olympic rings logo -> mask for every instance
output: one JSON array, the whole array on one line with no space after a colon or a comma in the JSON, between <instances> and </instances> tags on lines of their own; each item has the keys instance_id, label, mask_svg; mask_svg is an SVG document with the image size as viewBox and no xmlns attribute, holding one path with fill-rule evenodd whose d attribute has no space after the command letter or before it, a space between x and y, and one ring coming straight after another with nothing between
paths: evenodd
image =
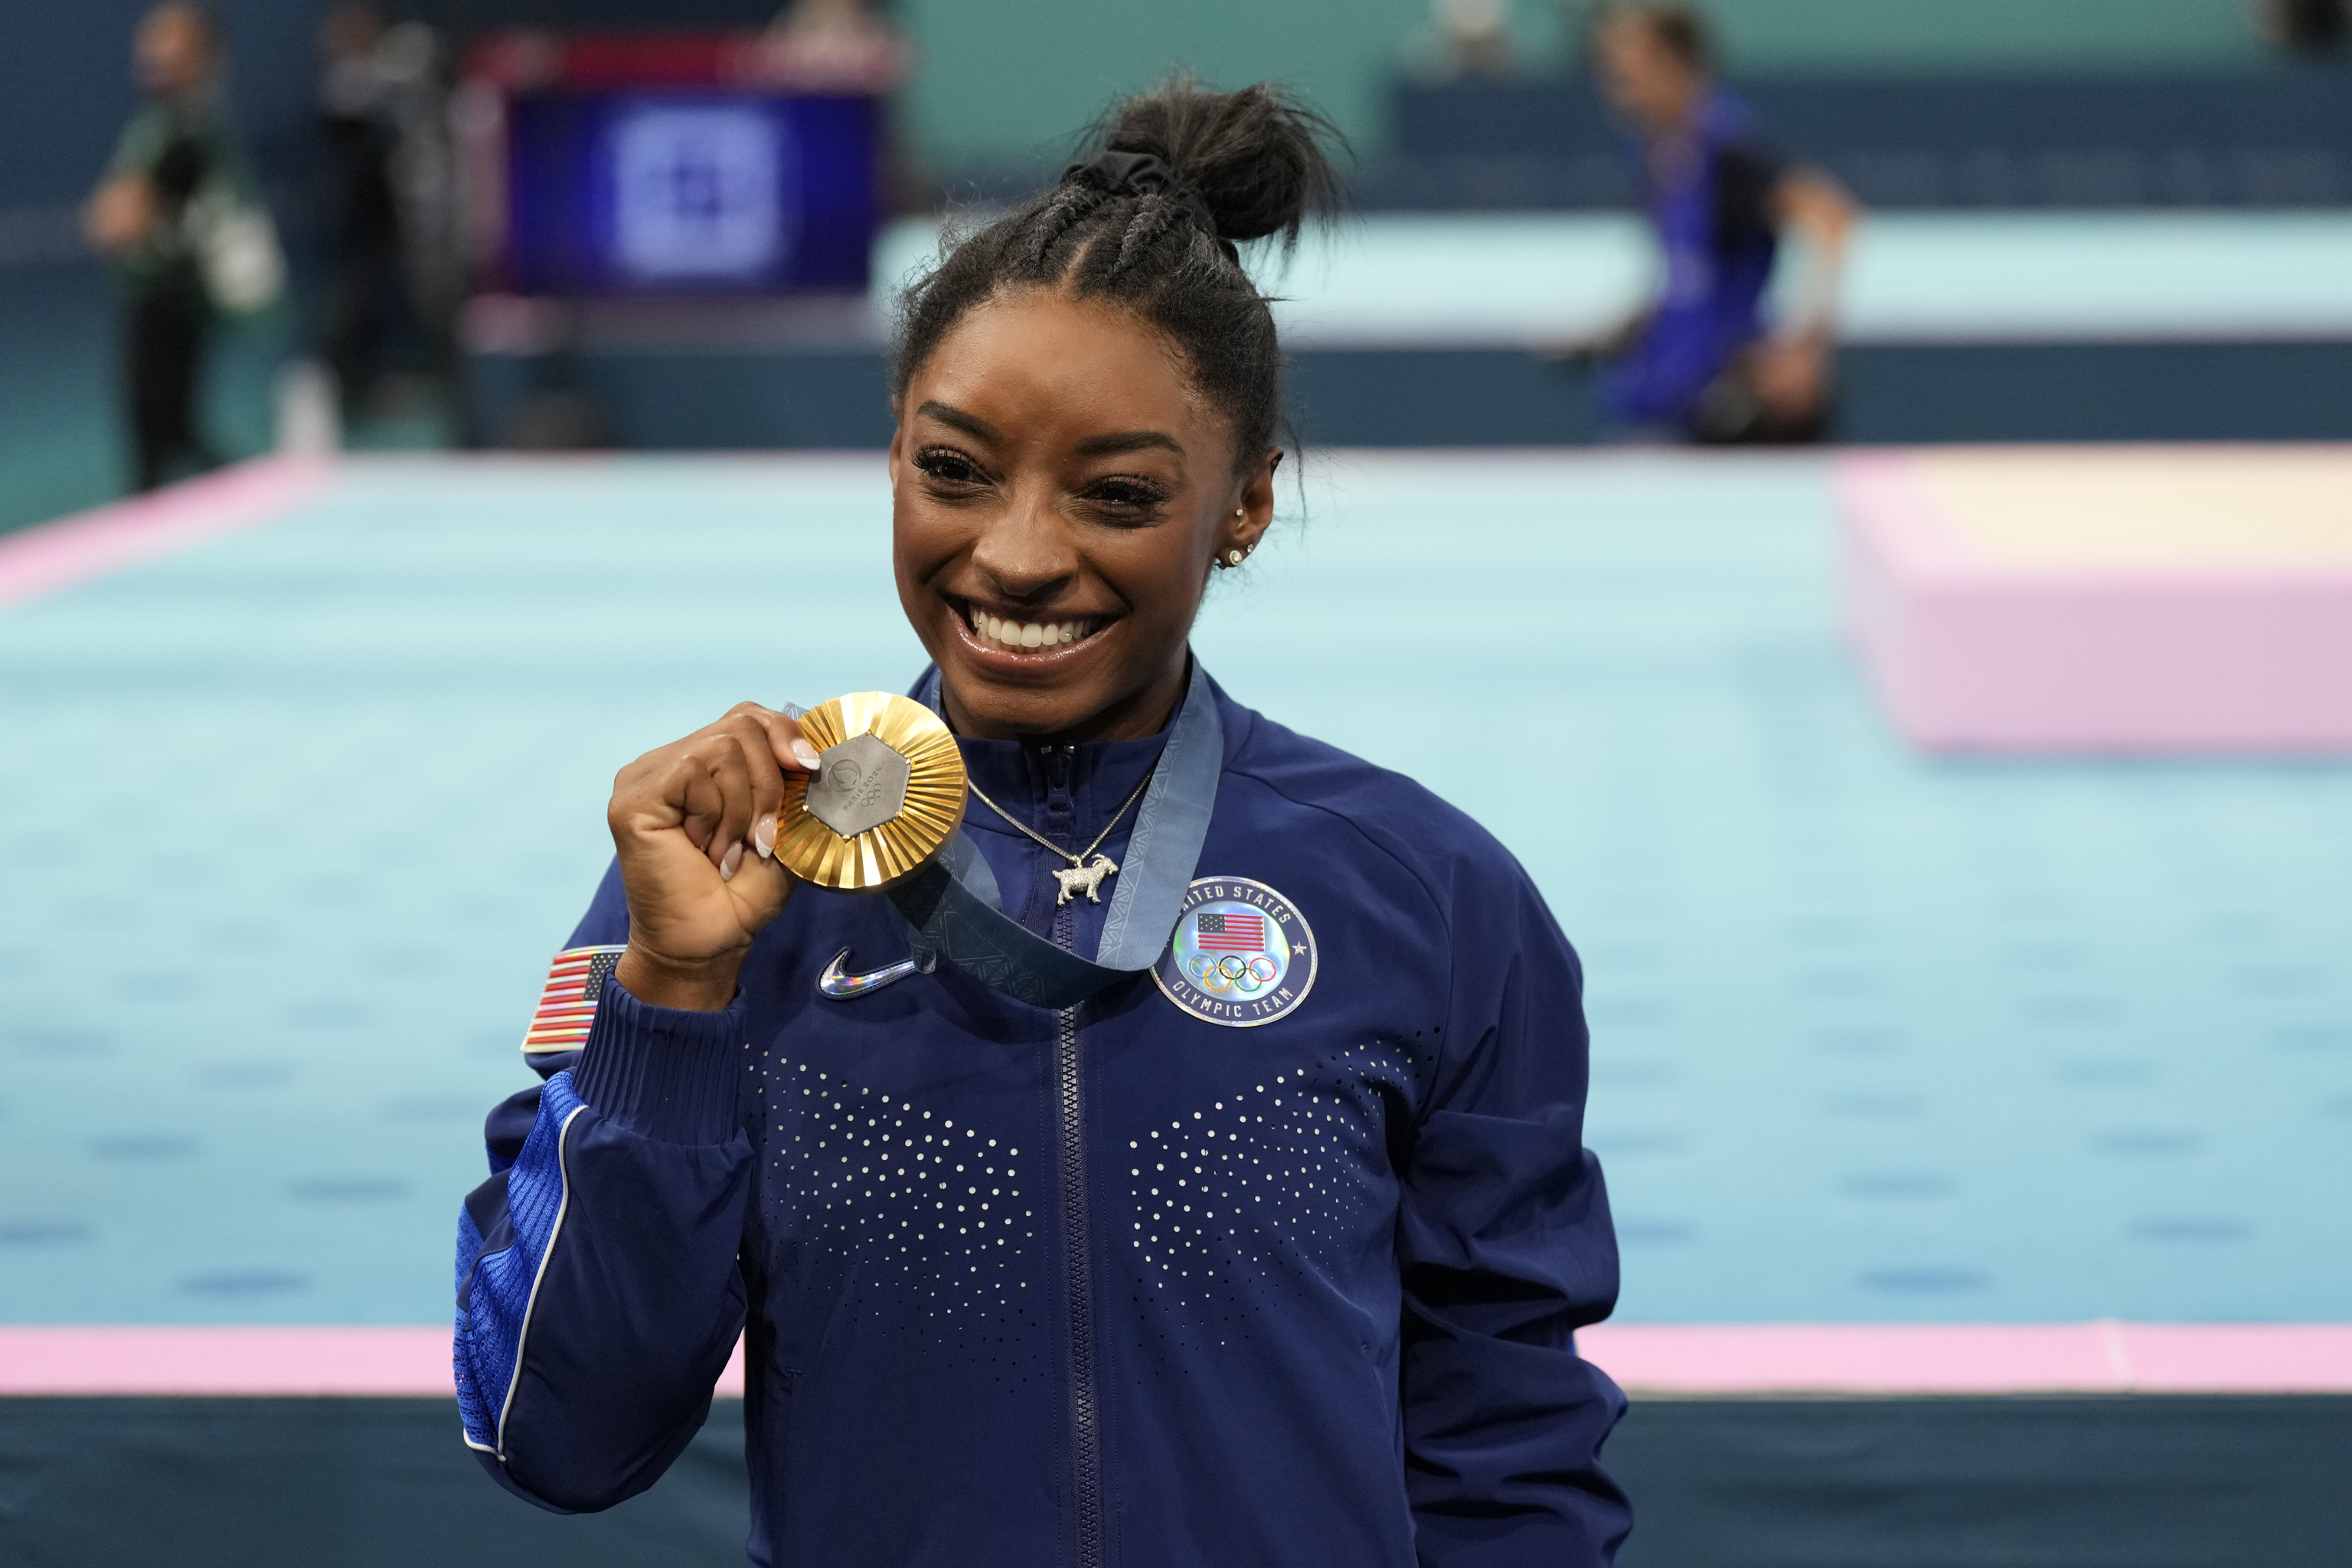
<instances>
[{"instance_id":1,"label":"olympic rings logo","mask_svg":"<svg viewBox=\"0 0 2352 1568\"><path fill-rule=\"evenodd\" d=\"M1204 953L1193 955L1185 967L1191 978L1204 990L1218 994L1234 993L1246 997L1263 990L1280 977L1281 968L1267 955L1260 954L1244 961L1239 955L1229 953L1214 957Z\"/></svg>"}]
</instances>

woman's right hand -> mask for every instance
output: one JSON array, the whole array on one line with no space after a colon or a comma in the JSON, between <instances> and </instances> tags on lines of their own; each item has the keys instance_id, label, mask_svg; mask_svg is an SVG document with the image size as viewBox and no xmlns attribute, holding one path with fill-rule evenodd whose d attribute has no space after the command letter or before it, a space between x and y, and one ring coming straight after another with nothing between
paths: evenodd
<instances>
[{"instance_id":1,"label":"woman's right hand","mask_svg":"<svg viewBox=\"0 0 2352 1568\"><path fill-rule=\"evenodd\" d=\"M746 701L712 725L638 758L617 773L607 816L622 872L630 921L629 940L614 976L633 995L656 1006L718 1011L731 1004L740 966L753 939L780 911L795 879L772 857L785 770L807 774L817 768L818 754L790 717Z\"/></svg>"}]
</instances>

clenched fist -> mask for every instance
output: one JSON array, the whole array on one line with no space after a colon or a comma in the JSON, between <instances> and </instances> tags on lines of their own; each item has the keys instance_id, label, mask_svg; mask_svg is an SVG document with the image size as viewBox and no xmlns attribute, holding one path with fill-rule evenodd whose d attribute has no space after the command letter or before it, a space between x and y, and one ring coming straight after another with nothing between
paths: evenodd
<instances>
[{"instance_id":1,"label":"clenched fist","mask_svg":"<svg viewBox=\"0 0 2352 1568\"><path fill-rule=\"evenodd\" d=\"M772 857L784 772L813 773L819 756L792 718L745 701L716 723L639 757L618 773L607 813L625 889L631 933L614 976L631 994L654 1005L698 1010L723 1010L733 999L741 963L754 936L780 912L794 880Z\"/></svg>"}]
</instances>

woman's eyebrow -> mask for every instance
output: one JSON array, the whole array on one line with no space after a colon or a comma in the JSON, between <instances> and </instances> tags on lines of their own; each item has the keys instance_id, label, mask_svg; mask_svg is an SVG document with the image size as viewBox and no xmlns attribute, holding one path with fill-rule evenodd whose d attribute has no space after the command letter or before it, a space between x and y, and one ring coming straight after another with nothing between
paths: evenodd
<instances>
[{"instance_id":1,"label":"woman's eyebrow","mask_svg":"<svg viewBox=\"0 0 2352 1568\"><path fill-rule=\"evenodd\" d=\"M1078 455L1087 457L1116 455L1148 448L1163 448L1181 457L1185 455L1184 449L1175 438L1161 432L1148 430L1139 430L1108 434L1087 438L1076 443L1075 449Z\"/></svg>"},{"instance_id":2,"label":"woman's eyebrow","mask_svg":"<svg viewBox=\"0 0 2352 1568\"><path fill-rule=\"evenodd\" d=\"M986 421L946 404L932 400L921 404L917 410L919 416L926 416L982 440L992 442L1002 441L1001 433Z\"/></svg>"}]
</instances>

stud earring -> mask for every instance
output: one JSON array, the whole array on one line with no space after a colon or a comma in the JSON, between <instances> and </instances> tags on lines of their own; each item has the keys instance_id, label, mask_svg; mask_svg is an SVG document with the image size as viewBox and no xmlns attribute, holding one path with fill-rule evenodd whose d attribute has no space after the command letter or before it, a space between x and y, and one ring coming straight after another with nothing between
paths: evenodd
<instances>
[{"instance_id":1,"label":"stud earring","mask_svg":"<svg viewBox=\"0 0 2352 1568\"><path fill-rule=\"evenodd\" d=\"M1226 565L1231 566L1237 566L1242 563L1245 557L1245 552L1238 548L1228 551L1226 557Z\"/></svg>"}]
</instances>

